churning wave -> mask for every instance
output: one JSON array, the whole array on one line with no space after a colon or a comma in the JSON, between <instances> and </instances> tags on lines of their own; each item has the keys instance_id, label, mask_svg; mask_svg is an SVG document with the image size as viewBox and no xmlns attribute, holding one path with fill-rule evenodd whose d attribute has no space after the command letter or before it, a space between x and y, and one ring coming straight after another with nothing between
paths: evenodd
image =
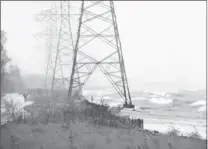
<instances>
[{"instance_id":1,"label":"churning wave","mask_svg":"<svg viewBox=\"0 0 208 149\"><path fill-rule=\"evenodd\" d=\"M93 89L95 90L83 90L84 97L85 96L103 96L115 93L116 92L107 89L99 90Z\"/></svg>"},{"instance_id":2,"label":"churning wave","mask_svg":"<svg viewBox=\"0 0 208 149\"><path fill-rule=\"evenodd\" d=\"M132 101L134 101L147 100L149 100L147 98L143 97L134 97L133 96Z\"/></svg>"},{"instance_id":3,"label":"churning wave","mask_svg":"<svg viewBox=\"0 0 208 149\"><path fill-rule=\"evenodd\" d=\"M83 92L85 96L86 97L91 98L92 95L93 97L94 98L96 103L99 103L102 97L104 99L106 103L107 103L111 106L113 106L121 104L124 101L120 98L115 98L112 96L110 96L114 93L111 91L107 90L103 89L105 90L93 90L95 91L90 90L86 90ZM150 103L163 105L172 103L173 101L173 100L170 96L166 96L168 95L164 93L164 96L166 97L162 97L163 95L162 93L162 95L158 93L154 96L152 96L152 95L148 97L137 97L137 96L132 98L132 101L140 101L145 100L150 102ZM107 96L103 96L105 95L107 94ZM161 97L158 97L159 96Z\"/></svg>"},{"instance_id":4,"label":"churning wave","mask_svg":"<svg viewBox=\"0 0 208 149\"><path fill-rule=\"evenodd\" d=\"M198 100L200 101L196 101L190 104L190 106L205 106L206 105L206 101L204 100Z\"/></svg>"},{"instance_id":5,"label":"churning wave","mask_svg":"<svg viewBox=\"0 0 208 149\"><path fill-rule=\"evenodd\" d=\"M202 112L206 111L206 104L205 106L201 106L198 110L198 112Z\"/></svg>"},{"instance_id":6,"label":"churning wave","mask_svg":"<svg viewBox=\"0 0 208 149\"><path fill-rule=\"evenodd\" d=\"M159 98L151 98L150 101L151 103L160 104L168 104L172 103L173 99L169 99L161 97Z\"/></svg>"},{"instance_id":7,"label":"churning wave","mask_svg":"<svg viewBox=\"0 0 208 149\"><path fill-rule=\"evenodd\" d=\"M191 107L199 107L197 111L199 112L203 112L206 111L206 100L198 100L200 101L196 101L190 104Z\"/></svg>"},{"instance_id":8,"label":"churning wave","mask_svg":"<svg viewBox=\"0 0 208 149\"><path fill-rule=\"evenodd\" d=\"M145 103L141 106L147 106L144 104L149 104L146 102L149 102L153 107L158 105L166 105L170 106L173 104L181 104L186 107L190 107L197 108L197 112L202 112L206 111L206 100L200 100L192 102L193 103L188 102L178 99L177 100L170 94L163 92L146 92L146 94L142 96L136 96L132 97L132 100L135 105L136 106L140 107L142 102L143 103ZM85 90L84 93L85 97L86 97L90 100L91 100L91 96L93 96L95 102L100 104L101 99L104 99L104 102L110 106L118 106L122 105L124 101L120 98L113 95L117 94L114 91L106 89L98 89L96 90ZM136 107L135 109L137 109ZM155 105L152 105L153 104Z\"/></svg>"}]
</instances>

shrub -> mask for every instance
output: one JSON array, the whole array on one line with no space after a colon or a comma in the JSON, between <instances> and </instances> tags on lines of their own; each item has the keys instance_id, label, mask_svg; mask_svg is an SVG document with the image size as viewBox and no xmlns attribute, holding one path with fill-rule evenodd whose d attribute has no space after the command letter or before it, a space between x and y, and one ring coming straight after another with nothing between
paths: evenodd
<instances>
[{"instance_id":1,"label":"shrub","mask_svg":"<svg viewBox=\"0 0 208 149\"><path fill-rule=\"evenodd\" d=\"M191 137L189 138L201 139L202 138L200 134L197 132L193 132L187 136Z\"/></svg>"},{"instance_id":2,"label":"shrub","mask_svg":"<svg viewBox=\"0 0 208 149\"><path fill-rule=\"evenodd\" d=\"M179 136L180 132L180 131L173 127L172 128L167 134L173 136Z\"/></svg>"}]
</instances>

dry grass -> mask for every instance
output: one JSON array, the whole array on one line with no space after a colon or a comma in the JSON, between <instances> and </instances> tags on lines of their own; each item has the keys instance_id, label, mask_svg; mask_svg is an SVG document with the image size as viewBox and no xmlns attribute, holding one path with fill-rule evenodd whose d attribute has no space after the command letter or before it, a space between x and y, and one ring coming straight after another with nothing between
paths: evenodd
<instances>
[{"instance_id":1,"label":"dry grass","mask_svg":"<svg viewBox=\"0 0 208 149\"><path fill-rule=\"evenodd\" d=\"M148 135L147 136L143 135L138 131L135 132L135 136L129 135L128 130L122 129L118 129L106 127L101 127L97 128L87 124L76 123L71 125L71 129L74 130L72 134L69 129L62 128L61 124L53 124L49 123L48 125L43 125L39 124L35 125L22 124L18 125L14 124L10 124L2 128L2 134L1 138L3 143L2 144L3 148L11 149L9 141L4 141L12 135L16 137L16 144L18 144L21 149L41 149L41 145L43 149L87 149L85 148L94 149L141 149L177 149L206 149L206 142L203 140L192 140L188 138L179 137L173 136L166 136L160 135L156 136ZM36 128L41 128L42 131ZM104 133L99 133L98 130L102 132ZM116 136L119 134L119 137Z\"/></svg>"},{"instance_id":2,"label":"dry grass","mask_svg":"<svg viewBox=\"0 0 208 149\"><path fill-rule=\"evenodd\" d=\"M167 134L173 136L180 136L180 131L173 127L172 128Z\"/></svg>"},{"instance_id":3,"label":"dry grass","mask_svg":"<svg viewBox=\"0 0 208 149\"><path fill-rule=\"evenodd\" d=\"M15 119L13 124L7 124L1 128L1 148L8 149L17 149L17 145L21 149L206 149L206 141L198 138L196 134L193 134L188 137L181 137L176 129L171 130L166 136L159 133L156 134L147 130L135 129L128 129L117 126L112 122L106 122L105 125L101 125L105 119L100 119L98 118L102 111L106 111L105 107L95 107L84 104L74 104L72 108L64 109L62 105L65 105L64 100L57 100L54 98L40 97L36 99L36 103L32 106L27 107L27 109L32 115L24 119L21 115ZM86 115L86 111L89 107L97 112L96 114ZM108 118L115 118L111 114Z\"/></svg>"}]
</instances>

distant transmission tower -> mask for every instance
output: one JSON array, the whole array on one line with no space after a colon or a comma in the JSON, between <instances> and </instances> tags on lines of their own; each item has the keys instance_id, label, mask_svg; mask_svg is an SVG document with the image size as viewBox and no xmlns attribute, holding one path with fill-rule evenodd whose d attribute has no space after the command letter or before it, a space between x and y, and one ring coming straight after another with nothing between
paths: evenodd
<instances>
[{"instance_id":1,"label":"distant transmission tower","mask_svg":"<svg viewBox=\"0 0 208 149\"><path fill-rule=\"evenodd\" d=\"M48 35L46 40L47 56L46 68L45 72L44 87L46 89L48 89L49 86L51 86L51 81L50 77L51 78L50 74L52 73L54 66L53 53L55 53L55 46L57 42L55 40L57 38L56 36L54 40L54 37L57 34L53 32L55 32L57 28L57 26L53 25L57 23L55 22L50 22L50 26L48 28Z\"/></svg>"},{"instance_id":2,"label":"distant transmission tower","mask_svg":"<svg viewBox=\"0 0 208 149\"><path fill-rule=\"evenodd\" d=\"M119 36L118 28L116 18L113 1L82 1L81 11L77 36L75 47L70 83L68 93L69 99L74 100L81 90L97 67L99 67L108 79L125 103L124 106L125 107L133 108L131 97L129 89L128 84L122 51L121 42ZM98 60L92 57L93 53L89 54L92 49L92 42L98 40L102 41L103 45L94 43L94 48L101 56L103 52L106 54L102 59Z\"/></svg>"},{"instance_id":3,"label":"distant transmission tower","mask_svg":"<svg viewBox=\"0 0 208 149\"><path fill-rule=\"evenodd\" d=\"M49 87L51 87L52 78L52 74L54 67L54 63L55 63L54 59L56 54L57 40L57 23L58 19L57 15L53 15L56 14L57 14L57 10L56 5L52 4L51 3L50 9L46 10L45 10L39 14L36 14L36 20L39 22L45 21L47 26L47 30L44 34L46 38L46 42L47 58L46 66L45 71L44 88L48 90Z\"/></svg>"},{"instance_id":4,"label":"distant transmission tower","mask_svg":"<svg viewBox=\"0 0 208 149\"><path fill-rule=\"evenodd\" d=\"M60 21L57 46L57 51L55 59L55 64L53 72L52 84L51 88L52 92L54 89L59 90L61 90L66 89L69 84L69 80L71 72L72 60L74 48L73 43L73 39L71 30L70 13L70 6L69 1L61 1L60 6L61 13L60 16Z\"/></svg>"},{"instance_id":5,"label":"distant transmission tower","mask_svg":"<svg viewBox=\"0 0 208 149\"><path fill-rule=\"evenodd\" d=\"M47 62L45 76L44 84L44 88L47 88L51 86L52 82L52 75L55 65L55 58L57 51L56 51L58 35L57 32L57 18L58 20L57 16L52 16L50 20L49 21L48 36L46 37L48 37L46 41L47 49L48 49L47 58ZM51 13L56 13L57 11L56 9L54 12L52 11Z\"/></svg>"},{"instance_id":6,"label":"distant transmission tower","mask_svg":"<svg viewBox=\"0 0 208 149\"><path fill-rule=\"evenodd\" d=\"M69 1L61 1L60 4L60 8L55 11L53 9L45 11L41 14L45 18L49 18L48 22L50 25L50 27L48 39L48 49L49 49L47 61L46 73L45 82L45 87L48 81L49 75L49 70L53 69L52 73L51 86L51 93L53 93L55 89L56 90L63 91L67 91L69 84L73 59L74 48L73 37L71 27L71 17L76 14L71 14L70 11L71 7ZM54 28L58 28L56 32L52 32ZM55 41L54 41L52 37L56 36ZM56 49L56 50L52 52L51 49ZM56 45L56 47L51 47L52 45ZM54 20L55 17L55 22Z\"/></svg>"}]
</instances>

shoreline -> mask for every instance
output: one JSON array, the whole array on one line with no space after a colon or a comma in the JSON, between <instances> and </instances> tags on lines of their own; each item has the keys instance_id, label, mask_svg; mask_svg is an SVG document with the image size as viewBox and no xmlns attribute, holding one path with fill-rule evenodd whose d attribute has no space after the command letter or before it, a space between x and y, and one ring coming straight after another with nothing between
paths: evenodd
<instances>
[{"instance_id":1,"label":"shoreline","mask_svg":"<svg viewBox=\"0 0 208 149\"><path fill-rule=\"evenodd\" d=\"M173 119L165 117L161 118L157 118L157 116L148 115L148 112L147 114L143 112L133 111L129 109L125 109L120 112L120 115L124 116L128 116L138 118L142 118L144 121L144 129L147 129L153 131L155 130L165 134L173 128L174 128L180 131L180 134L184 134L182 135L187 136L190 134L194 132L198 132L202 138L202 139L206 139L206 120L199 120L205 122L205 124L201 124L201 122L196 122L196 120L190 119L187 118L186 120L179 118ZM185 121L188 120L190 121Z\"/></svg>"},{"instance_id":2,"label":"shoreline","mask_svg":"<svg viewBox=\"0 0 208 149\"><path fill-rule=\"evenodd\" d=\"M155 115L151 115L147 113L143 112L146 110L138 111L132 111L132 109L124 109L119 112L118 116L128 116L136 118L139 118L144 120L144 129L146 129L152 131L158 131L161 133L162 133L166 134L170 128L174 127L175 128L180 130L183 135L187 136L187 134L191 134L192 132L196 132L196 130L194 130L194 125L195 127L200 135L201 135L202 139L206 139L206 126L202 125L198 125L197 122L191 120L187 118L187 119L185 120L180 118L175 118L179 120L176 120L164 118L157 118L157 116ZM23 112L23 110L27 112L28 111L24 109L28 106L36 103L35 98L30 98L21 106L22 110ZM187 124L187 120L189 120ZM94 103L97 104L99 103ZM196 123L193 123L194 122Z\"/></svg>"}]
</instances>

